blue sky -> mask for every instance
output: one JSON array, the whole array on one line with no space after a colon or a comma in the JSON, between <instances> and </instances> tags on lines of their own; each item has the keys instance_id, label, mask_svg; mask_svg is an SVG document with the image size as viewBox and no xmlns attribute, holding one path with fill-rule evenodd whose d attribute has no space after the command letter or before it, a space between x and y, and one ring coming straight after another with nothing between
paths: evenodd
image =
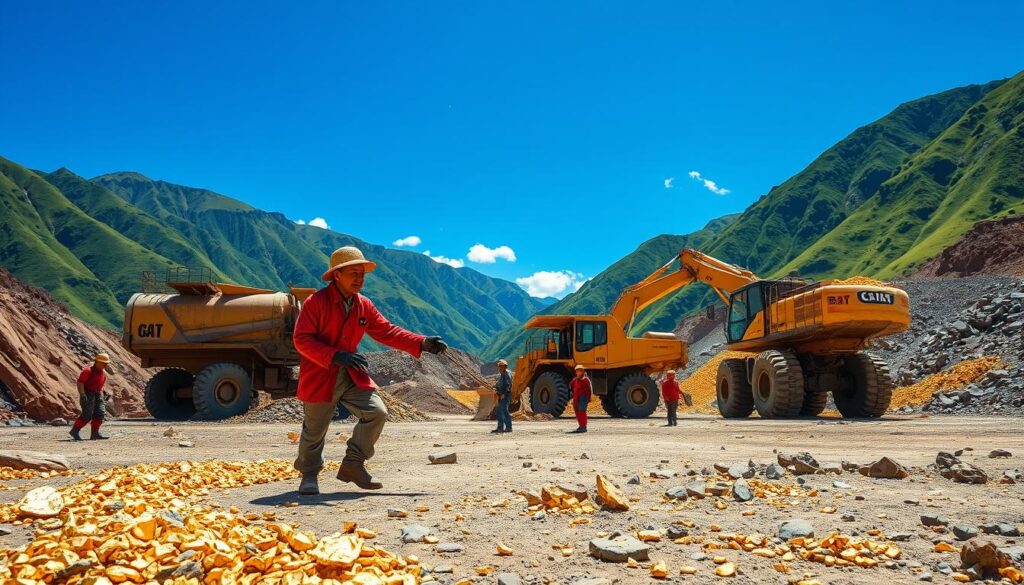
<instances>
[{"instance_id":1,"label":"blue sky","mask_svg":"<svg viewBox=\"0 0 1024 585\"><path fill-rule=\"evenodd\" d=\"M512 280L544 273L528 281L538 294L592 276L653 235L696 231L711 218L742 209L812 161L823 149L904 101L958 86L1012 76L1024 67L1024 2L691 3L677 2L328 2L304 4L301 10L263 2L25 2L5 2L0 49L0 155L47 172L63 165L85 177L126 169L180 184L209 188L295 219L323 218L331 228L380 244L415 235L421 243L411 249L460 261L487 274Z\"/></svg>"}]
</instances>

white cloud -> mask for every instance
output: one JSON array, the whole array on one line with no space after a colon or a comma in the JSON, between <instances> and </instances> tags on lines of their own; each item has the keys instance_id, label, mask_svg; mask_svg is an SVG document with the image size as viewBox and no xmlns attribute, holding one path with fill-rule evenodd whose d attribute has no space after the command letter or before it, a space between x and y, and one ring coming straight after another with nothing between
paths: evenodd
<instances>
[{"instance_id":1,"label":"white cloud","mask_svg":"<svg viewBox=\"0 0 1024 585\"><path fill-rule=\"evenodd\" d=\"M301 219L297 219L299 220L295 220L294 224L295 223L299 225L304 225L306 224L305 220Z\"/></svg>"},{"instance_id":2,"label":"white cloud","mask_svg":"<svg viewBox=\"0 0 1024 585\"><path fill-rule=\"evenodd\" d=\"M419 246L422 242L421 238L415 235L411 235L394 241L392 245L399 247L412 247Z\"/></svg>"},{"instance_id":3,"label":"white cloud","mask_svg":"<svg viewBox=\"0 0 1024 585\"><path fill-rule=\"evenodd\" d=\"M478 243L471 247L467 255L468 260L477 263L495 263L497 259L501 258L514 263L516 260L515 252L509 247L504 245L492 249Z\"/></svg>"},{"instance_id":4,"label":"white cloud","mask_svg":"<svg viewBox=\"0 0 1024 585\"><path fill-rule=\"evenodd\" d=\"M664 182L664 188L667 189L671 189L673 186L673 184L675 177L671 177L664 179L663 184Z\"/></svg>"},{"instance_id":5,"label":"white cloud","mask_svg":"<svg viewBox=\"0 0 1024 585\"><path fill-rule=\"evenodd\" d=\"M715 181L703 177L701 173L695 170L688 173L689 177L702 182L704 187L717 195L726 195L730 193L730 190L718 186Z\"/></svg>"},{"instance_id":6,"label":"white cloud","mask_svg":"<svg viewBox=\"0 0 1024 585\"><path fill-rule=\"evenodd\" d=\"M531 296L540 298L549 297L561 298L570 292L576 292L588 279L582 274L567 270L563 271L539 271L529 276L515 279L516 283L523 288Z\"/></svg>"},{"instance_id":7,"label":"white cloud","mask_svg":"<svg viewBox=\"0 0 1024 585\"><path fill-rule=\"evenodd\" d=\"M423 252L426 256L432 259L436 262L440 263L445 264L454 268L461 268L465 265L463 261L459 259L454 259L445 257L440 255L436 256L431 255L430 251L428 250Z\"/></svg>"},{"instance_id":8,"label":"white cloud","mask_svg":"<svg viewBox=\"0 0 1024 585\"><path fill-rule=\"evenodd\" d=\"M330 229L330 228L325 219L321 217L316 217L309 221L308 225L319 228L324 229Z\"/></svg>"}]
</instances>

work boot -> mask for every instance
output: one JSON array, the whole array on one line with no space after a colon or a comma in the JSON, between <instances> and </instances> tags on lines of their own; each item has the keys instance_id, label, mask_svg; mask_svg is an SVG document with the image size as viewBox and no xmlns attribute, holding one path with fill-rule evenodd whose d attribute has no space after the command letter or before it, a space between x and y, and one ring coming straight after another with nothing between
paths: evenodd
<instances>
[{"instance_id":1,"label":"work boot","mask_svg":"<svg viewBox=\"0 0 1024 585\"><path fill-rule=\"evenodd\" d=\"M69 432L69 435L72 437L73 441L80 441L83 439L80 435L80 429L73 426Z\"/></svg>"},{"instance_id":2,"label":"work boot","mask_svg":"<svg viewBox=\"0 0 1024 585\"><path fill-rule=\"evenodd\" d=\"M337 475L338 479L345 482L351 482L363 489L370 490L377 490L383 487L382 483L375 481L365 468L364 464L361 462L348 461L350 462L343 462Z\"/></svg>"},{"instance_id":3,"label":"work boot","mask_svg":"<svg viewBox=\"0 0 1024 585\"><path fill-rule=\"evenodd\" d=\"M95 428L91 429L90 440L104 440L109 439L109 437L101 434L99 429Z\"/></svg>"},{"instance_id":4,"label":"work boot","mask_svg":"<svg viewBox=\"0 0 1024 585\"><path fill-rule=\"evenodd\" d=\"M501 429L495 429L489 432L493 433L500 433L505 432Z\"/></svg>"},{"instance_id":5,"label":"work boot","mask_svg":"<svg viewBox=\"0 0 1024 585\"><path fill-rule=\"evenodd\" d=\"M298 491L300 495L315 495L319 494L318 481L318 475L319 471L315 472L303 472Z\"/></svg>"}]
</instances>

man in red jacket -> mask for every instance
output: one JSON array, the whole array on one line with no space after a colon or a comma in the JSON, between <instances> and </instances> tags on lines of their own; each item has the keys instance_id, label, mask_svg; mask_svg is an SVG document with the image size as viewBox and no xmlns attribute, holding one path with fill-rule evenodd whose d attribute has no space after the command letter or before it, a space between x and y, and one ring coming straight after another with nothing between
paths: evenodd
<instances>
[{"instance_id":1,"label":"man in red jacket","mask_svg":"<svg viewBox=\"0 0 1024 585\"><path fill-rule=\"evenodd\" d=\"M294 329L293 340L300 357L300 371L297 398L303 402L304 417L295 468L303 474L298 492L308 495L318 493L318 474L323 465L324 438L339 402L359 419L347 444L346 453L337 476L340 481L351 482L364 489L380 489L383 485L371 477L363 463L374 455L374 448L389 414L368 373L368 361L357 349L365 333L381 344L404 351L418 358L422 351L442 354L448 347L439 337L415 334L390 323L365 296L359 295L366 273L375 270L376 264L366 259L358 248L347 246L334 251L330 259L330 268L321 276L329 285L310 296L303 304Z\"/></svg>"},{"instance_id":2,"label":"man in red jacket","mask_svg":"<svg viewBox=\"0 0 1024 585\"><path fill-rule=\"evenodd\" d=\"M662 396L667 409L667 424L664 426L677 426L677 418L676 413L681 396L681 392L678 384L675 379L675 370L670 370L666 372L666 377L661 386Z\"/></svg>"},{"instance_id":3,"label":"man in red jacket","mask_svg":"<svg viewBox=\"0 0 1024 585\"><path fill-rule=\"evenodd\" d=\"M570 382L573 398L573 406L578 423L578 428L570 433L586 433L588 420L587 417L587 407L592 394L591 383L583 365L575 365L575 371L576 375Z\"/></svg>"},{"instance_id":4,"label":"man in red jacket","mask_svg":"<svg viewBox=\"0 0 1024 585\"><path fill-rule=\"evenodd\" d=\"M90 423L90 440L100 440L109 438L99 432L105 417L105 404L103 398L103 390L106 380L105 370L110 360L107 353L99 353L94 356L93 365L84 367L77 381L77 386L81 410L81 414L72 427L69 433L74 441L81 441L80 430Z\"/></svg>"}]
</instances>

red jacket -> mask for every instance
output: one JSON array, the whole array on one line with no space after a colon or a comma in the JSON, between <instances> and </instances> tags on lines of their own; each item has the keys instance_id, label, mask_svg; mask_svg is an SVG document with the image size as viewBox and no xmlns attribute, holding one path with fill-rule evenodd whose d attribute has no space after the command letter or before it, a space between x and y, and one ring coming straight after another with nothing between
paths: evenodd
<instances>
[{"instance_id":1,"label":"red jacket","mask_svg":"<svg viewBox=\"0 0 1024 585\"><path fill-rule=\"evenodd\" d=\"M86 391L97 393L101 392L105 384L106 378L105 370L95 368L92 366L85 366L76 382L83 384Z\"/></svg>"},{"instance_id":2,"label":"red jacket","mask_svg":"<svg viewBox=\"0 0 1024 585\"><path fill-rule=\"evenodd\" d=\"M299 400L306 402L331 402L340 367L331 361L336 351L355 352L365 333L381 344L404 351L419 359L424 336L413 333L394 325L384 318L369 299L357 294L352 304L352 310L346 315L341 295L333 283L309 297L302 305L293 333L293 342L300 355L300 372L297 396ZM350 367L348 371L352 380L359 388L370 391L374 390L377 386L366 372Z\"/></svg>"},{"instance_id":3,"label":"red jacket","mask_svg":"<svg viewBox=\"0 0 1024 585\"><path fill-rule=\"evenodd\" d=\"M679 401L681 397L681 393L677 380L670 380L666 378L661 387L663 400L667 402L672 401Z\"/></svg>"},{"instance_id":4,"label":"red jacket","mask_svg":"<svg viewBox=\"0 0 1024 585\"><path fill-rule=\"evenodd\" d=\"M569 384L572 391L574 400L584 396L590 398L592 394L590 377L584 376L583 378L573 377Z\"/></svg>"}]
</instances>

